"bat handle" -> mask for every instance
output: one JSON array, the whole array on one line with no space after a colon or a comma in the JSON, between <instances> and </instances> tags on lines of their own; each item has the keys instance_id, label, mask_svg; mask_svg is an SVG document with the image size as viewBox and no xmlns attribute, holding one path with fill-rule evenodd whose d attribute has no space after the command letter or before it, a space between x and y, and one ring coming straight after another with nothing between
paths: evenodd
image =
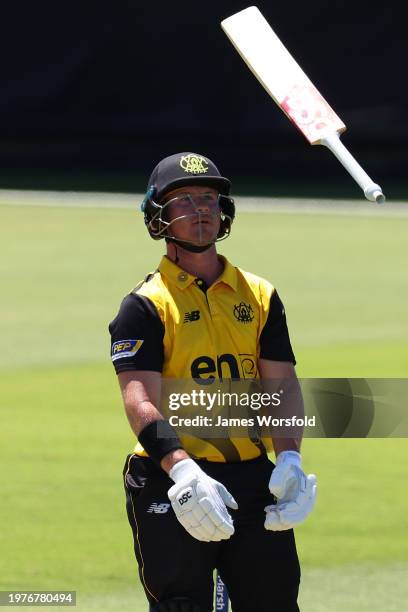
<instances>
[{"instance_id":1,"label":"bat handle","mask_svg":"<svg viewBox=\"0 0 408 612\"><path fill-rule=\"evenodd\" d=\"M385 197L380 186L372 181L368 175L358 163L341 141L337 132L334 132L321 139L319 143L329 148L350 174L362 189L366 198L371 201L381 204L385 202Z\"/></svg>"},{"instance_id":2,"label":"bat handle","mask_svg":"<svg viewBox=\"0 0 408 612\"><path fill-rule=\"evenodd\" d=\"M217 570L216 577L215 604L215 612L229 612L229 599L228 592L226 586L222 580L220 575Z\"/></svg>"}]
</instances>

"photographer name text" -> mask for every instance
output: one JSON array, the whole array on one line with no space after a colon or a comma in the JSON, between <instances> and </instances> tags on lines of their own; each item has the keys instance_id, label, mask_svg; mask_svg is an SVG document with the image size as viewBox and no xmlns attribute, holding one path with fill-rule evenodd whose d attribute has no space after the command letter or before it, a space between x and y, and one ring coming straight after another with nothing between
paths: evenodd
<instances>
[{"instance_id":1,"label":"photographer name text","mask_svg":"<svg viewBox=\"0 0 408 612\"><path fill-rule=\"evenodd\" d=\"M192 417L180 417L176 415L169 416L169 423L174 427L253 427L256 425L262 427L316 427L316 416L306 417L301 418L295 415L291 417L281 418L277 418L270 415L257 415L253 418L238 418L218 416L217 418L207 416L199 415Z\"/></svg>"}]
</instances>

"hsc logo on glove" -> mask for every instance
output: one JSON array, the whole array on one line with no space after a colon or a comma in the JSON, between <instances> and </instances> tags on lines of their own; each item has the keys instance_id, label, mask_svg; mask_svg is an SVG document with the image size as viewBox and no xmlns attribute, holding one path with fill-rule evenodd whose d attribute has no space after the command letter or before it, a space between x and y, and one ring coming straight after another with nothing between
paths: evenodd
<instances>
[{"instance_id":1,"label":"hsc logo on glove","mask_svg":"<svg viewBox=\"0 0 408 612\"><path fill-rule=\"evenodd\" d=\"M182 495L178 500L178 501L181 506L186 503L192 498L192 494L191 491L188 491Z\"/></svg>"}]
</instances>

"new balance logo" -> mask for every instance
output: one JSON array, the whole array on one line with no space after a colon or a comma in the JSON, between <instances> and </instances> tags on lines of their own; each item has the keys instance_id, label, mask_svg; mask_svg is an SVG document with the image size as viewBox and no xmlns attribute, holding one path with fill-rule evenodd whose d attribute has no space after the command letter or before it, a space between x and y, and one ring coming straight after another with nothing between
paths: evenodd
<instances>
[{"instance_id":1,"label":"new balance logo","mask_svg":"<svg viewBox=\"0 0 408 612\"><path fill-rule=\"evenodd\" d=\"M170 507L170 503L161 503L159 504L155 502L153 502L149 507L147 511L147 513L151 513L162 514L167 513Z\"/></svg>"},{"instance_id":2,"label":"new balance logo","mask_svg":"<svg viewBox=\"0 0 408 612\"><path fill-rule=\"evenodd\" d=\"M200 319L200 311L196 310L193 310L193 311L185 313L184 319L184 323L196 321Z\"/></svg>"}]
</instances>

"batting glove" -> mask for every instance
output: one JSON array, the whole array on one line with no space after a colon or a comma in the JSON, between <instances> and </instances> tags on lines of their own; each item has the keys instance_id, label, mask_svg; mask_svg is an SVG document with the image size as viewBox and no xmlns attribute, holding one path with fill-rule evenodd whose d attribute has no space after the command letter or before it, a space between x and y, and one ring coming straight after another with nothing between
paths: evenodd
<instances>
[{"instance_id":1,"label":"batting glove","mask_svg":"<svg viewBox=\"0 0 408 612\"><path fill-rule=\"evenodd\" d=\"M283 451L278 455L275 468L272 473L269 484L270 491L277 499L278 503L265 507L266 516L265 529L276 531L288 530L303 522L312 510L315 504L317 489L316 476L312 474L306 476L301 467L301 455L295 451Z\"/></svg>"},{"instance_id":2,"label":"batting glove","mask_svg":"<svg viewBox=\"0 0 408 612\"><path fill-rule=\"evenodd\" d=\"M226 507L237 509L238 505L234 498L222 484L208 476L193 459L184 459L173 466L169 473L170 476L175 483L168 491L168 496L177 518L190 535L199 540L208 542L229 539L234 532L233 521Z\"/></svg>"}]
</instances>

